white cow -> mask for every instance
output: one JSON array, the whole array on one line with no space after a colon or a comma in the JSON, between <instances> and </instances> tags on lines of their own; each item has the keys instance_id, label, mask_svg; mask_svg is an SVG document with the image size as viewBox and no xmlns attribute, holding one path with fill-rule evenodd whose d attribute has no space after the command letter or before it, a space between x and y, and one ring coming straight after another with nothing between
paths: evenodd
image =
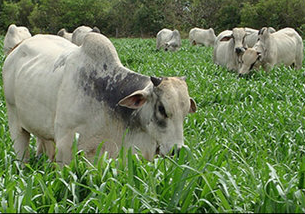
<instances>
[{"instance_id":1,"label":"white cow","mask_svg":"<svg viewBox=\"0 0 305 214\"><path fill-rule=\"evenodd\" d=\"M258 39L258 33L259 31L255 29L249 28L246 27L245 30L247 33L246 37L245 38L245 44L248 46L246 47L252 48L254 46ZM270 33L273 33L277 31L274 28L270 27L269 30L270 28Z\"/></svg>"},{"instance_id":2,"label":"white cow","mask_svg":"<svg viewBox=\"0 0 305 214\"><path fill-rule=\"evenodd\" d=\"M240 55L244 50L246 46L244 38L245 38L247 34L244 28L233 28L231 35L229 30L222 33L218 36L220 38L216 38L215 43L213 55L213 59L214 63L225 67L230 70L233 70L238 71L239 65L239 59Z\"/></svg>"},{"instance_id":3,"label":"white cow","mask_svg":"<svg viewBox=\"0 0 305 214\"><path fill-rule=\"evenodd\" d=\"M68 31L64 28L62 28L62 29L58 31L57 35L62 37L66 39L71 42L72 42L72 33L66 32Z\"/></svg>"},{"instance_id":4,"label":"white cow","mask_svg":"<svg viewBox=\"0 0 305 214\"><path fill-rule=\"evenodd\" d=\"M262 65L265 71L269 71L277 64L283 64L287 66L293 65L297 69L301 69L302 65L303 55L303 41L299 34L295 30L291 28L284 28L274 33L272 28L263 27L259 32L259 40L255 45L253 49L247 49L244 54L246 57L243 56L242 65L239 71L240 74L247 74L254 67L250 65Z\"/></svg>"},{"instance_id":5,"label":"white cow","mask_svg":"<svg viewBox=\"0 0 305 214\"><path fill-rule=\"evenodd\" d=\"M96 27L95 26L92 30L92 28L87 26L80 26L74 30L72 34L72 43L73 43L79 46L82 45L83 42L86 35L90 32L100 33L100 30Z\"/></svg>"},{"instance_id":6,"label":"white cow","mask_svg":"<svg viewBox=\"0 0 305 214\"><path fill-rule=\"evenodd\" d=\"M173 51L177 51L181 46L181 39L180 34L178 30L174 30L174 31L164 28L157 33L156 40L156 46L157 50L160 50L160 48L164 49L166 51L168 50Z\"/></svg>"},{"instance_id":7,"label":"white cow","mask_svg":"<svg viewBox=\"0 0 305 214\"><path fill-rule=\"evenodd\" d=\"M204 45L208 47L213 47L216 37L213 29L212 28L206 29L196 28L192 28L189 33L189 40L191 45Z\"/></svg>"},{"instance_id":8,"label":"white cow","mask_svg":"<svg viewBox=\"0 0 305 214\"><path fill-rule=\"evenodd\" d=\"M217 37L214 45L213 60L215 64L221 65L225 67L230 70L238 71L241 65L241 57L246 48L253 46L257 39L258 35L258 31L254 29L248 28L234 28L232 31L228 30L221 32Z\"/></svg>"},{"instance_id":9,"label":"white cow","mask_svg":"<svg viewBox=\"0 0 305 214\"><path fill-rule=\"evenodd\" d=\"M6 55L8 55L13 48L18 44L24 40L31 37L31 34L27 28L22 26L18 26L18 28L15 24L11 24L8 28L7 32L4 39L4 47L3 47L5 56Z\"/></svg>"},{"instance_id":10,"label":"white cow","mask_svg":"<svg viewBox=\"0 0 305 214\"><path fill-rule=\"evenodd\" d=\"M99 144L103 143L101 153L107 151L110 157L116 157L122 146L126 149L131 147L134 153L138 148L146 159L152 160L155 154L166 155L176 143L178 150L183 144L183 121L187 114L196 112L196 105L193 99L189 97L187 85L184 78L178 77L169 77L159 78L146 76L133 72L122 65L113 44L103 34L89 33L85 37L83 45L79 47L63 38L53 35L37 35L24 41L6 58L3 68L3 79L10 133L18 159L28 158L28 151L30 132L39 138L40 146L36 153L46 152L52 161L55 154L54 141L57 149L56 161L65 164L69 163L72 157L71 149L75 133L79 133L78 148L83 150L89 159L93 157Z\"/></svg>"}]
</instances>

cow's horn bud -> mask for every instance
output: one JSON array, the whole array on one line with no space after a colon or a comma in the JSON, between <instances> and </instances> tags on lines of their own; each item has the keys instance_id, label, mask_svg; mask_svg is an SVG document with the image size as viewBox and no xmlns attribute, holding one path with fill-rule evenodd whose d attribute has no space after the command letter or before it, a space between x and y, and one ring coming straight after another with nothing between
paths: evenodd
<instances>
[{"instance_id":1,"label":"cow's horn bud","mask_svg":"<svg viewBox=\"0 0 305 214\"><path fill-rule=\"evenodd\" d=\"M161 82L162 80L162 78L155 77L151 76L150 78L154 85L155 86L157 87Z\"/></svg>"}]
</instances>

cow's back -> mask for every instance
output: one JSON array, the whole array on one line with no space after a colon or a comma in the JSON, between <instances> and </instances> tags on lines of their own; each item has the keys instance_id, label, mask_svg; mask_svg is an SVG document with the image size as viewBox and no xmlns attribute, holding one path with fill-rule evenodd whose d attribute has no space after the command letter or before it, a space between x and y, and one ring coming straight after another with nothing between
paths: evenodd
<instances>
[{"instance_id":1,"label":"cow's back","mask_svg":"<svg viewBox=\"0 0 305 214\"><path fill-rule=\"evenodd\" d=\"M293 28L286 28L281 30L280 30L272 34L271 35L275 42L276 46L276 50L277 62L282 62L287 65L289 65L294 62L294 64L297 57L298 59L298 54L299 56L303 49L303 46L302 39Z\"/></svg>"},{"instance_id":2,"label":"cow's back","mask_svg":"<svg viewBox=\"0 0 305 214\"><path fill-rule=\"evenodd\" d=\"M4 91L8 109L16 113L16 117L23 124L25 129L33 133L40 132L40 133L44 132L48 129L51 129L55 112L57 95L58 90L63 74L63 62L57 61L63 53L76 46L59 36L43 35L37 35L26 40L17 47L12 52L7 58L4 63L3 70L3 74ZM37 127L37 124L42 124L46 127ZM39 131L37 129L45 129Z\"/></svg>"}]
</instances>

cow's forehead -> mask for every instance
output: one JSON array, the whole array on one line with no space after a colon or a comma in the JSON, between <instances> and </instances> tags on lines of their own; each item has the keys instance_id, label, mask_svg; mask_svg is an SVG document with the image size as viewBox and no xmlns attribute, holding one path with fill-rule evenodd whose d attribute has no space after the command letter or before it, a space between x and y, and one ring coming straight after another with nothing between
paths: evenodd
<instances>
[{"instance_id":1,"label":"cow's forehead","mask_svg":"<svg viewBox=\"0 0 305 214\"><path fill-rule=\"evenodd\" d=\"M243 55L242 57L244 62L244 63L249 64L251 64L256 61L257 56L257 52L255 50L251 49L247 49Z\"/></svg>"},{"instance_id":2,"label":"cow's forehead","mask_svg":"<svg viewBox=\"0 0 305 214\"><path fill-rule=\"evenodd\" d=\"M242 28L234 28L232 32L234 37L244 37L242 36L246 35L246 33L244 29Z\"/></svg>"},{"instance_id":3,"label":"cow's forehead","mask_svg":"<svg viewBox=\"0 0 305 214\"><path fill-rule=\"evenodd\" d=\"M175 77L168 77L163 79L161 83L158 87L162 92L162 94L160 98L162 101L167 103L168 105L174 107L172 108L185 106L186 110L187 111L188 111L189 105L189 97L187 85L185 81L179 78Z\"/></svg>"}]
</instances>

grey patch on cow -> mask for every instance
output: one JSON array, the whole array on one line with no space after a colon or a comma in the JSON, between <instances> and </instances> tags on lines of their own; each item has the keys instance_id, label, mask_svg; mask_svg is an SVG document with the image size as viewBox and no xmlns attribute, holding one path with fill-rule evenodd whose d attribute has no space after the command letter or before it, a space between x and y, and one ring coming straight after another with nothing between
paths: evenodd
<instances>
[{"instance_id":1,"label":"grey patch on cow","mask_svg":"<svg viewBox=\"0 0 305 214\"><path fill-rule=\"evenodd\" d=\"M106 72L107 69L107 65L108 64L104 63L103 67Z\"/></svg>"},{"instance_id":2,"label":"grey patch on cow","mask_svg":"<svg viewBox=\"0 0 305 214\"><path fill-rule=\"evenodd\" d=\"M123 67L119 67L115 68L113 72L111 72L107 75L99 76L99 74L104 71L94 69L90 69L85 67L78 68L79 76L79 80L78 84L83 90L84 94L102 103L102 102L108 106L110 110L115 112L117 116L120 116L129 126L137 120L139 120L134 113L138 110L131 109L118 105L118 102L122 99L136 91L144 89L150 81L149 77L139 74L127 71L127 75L120 75L126 72L122 71ZM112 76L110 74L117 74L118 75Z\"/></svg>"},{"instance_id":3,"label":"grey patch on cow","mask_svg":"<svg viewBox=\"0 0 305 214\"><path fill-rule=\"evenodd\" d=\"M66 60L68 56L69 55L63 55L59 57L59 60L58 58L54 64L53 72L54 72L59 68L65 65L66 64Z\"/></svg>"},{"instance_id":4,"label":"grey patch on cow","mask_svg":"<svg viewBox=\"0 0 305 214\"><path fill-rule=\"evenodd\" d=\"M99 28L95 26L92 30L92 32L99 33L100 33L100 29Z\"/></svg>"},{"instance_id":5,"label":"grey patch on cow","mask_svg":"<svg viewBox=\"0 0 305 214\"><path fill-rule=\"evenodd\" d=\"M57 34L59 36L63 37L64 33L65 33L65 29L61 29Z\"/></svg>"}]
</instances>

